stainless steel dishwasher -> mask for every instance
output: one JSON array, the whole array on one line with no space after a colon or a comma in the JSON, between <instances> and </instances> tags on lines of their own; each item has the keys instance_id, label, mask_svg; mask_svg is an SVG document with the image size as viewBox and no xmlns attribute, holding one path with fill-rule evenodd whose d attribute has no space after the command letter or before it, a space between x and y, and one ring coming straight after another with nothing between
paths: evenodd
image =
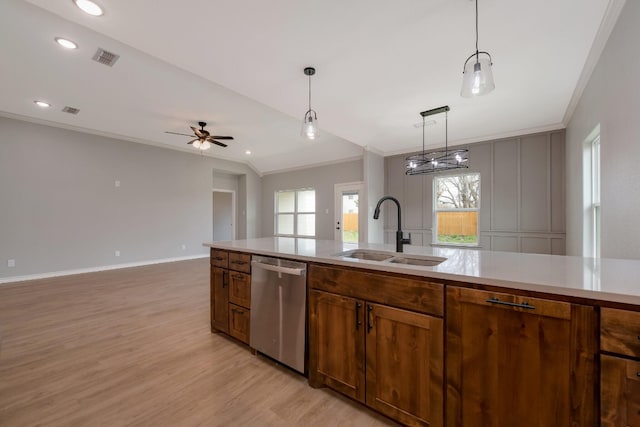
<instances>
[{"instance_id":1,"label":"stainless steel dishwasher","mask_svg":"<svg viewBox=\"0 0 640 427\"><path fill-rule=\"evenodd\" d=\"M282 259L259 256L253 256L251 263L252 267L251 280L251 311L250 346L262 353L294 369L299 372L304 373L305 344L306 264Z\"/></svg>"}]
</instances>

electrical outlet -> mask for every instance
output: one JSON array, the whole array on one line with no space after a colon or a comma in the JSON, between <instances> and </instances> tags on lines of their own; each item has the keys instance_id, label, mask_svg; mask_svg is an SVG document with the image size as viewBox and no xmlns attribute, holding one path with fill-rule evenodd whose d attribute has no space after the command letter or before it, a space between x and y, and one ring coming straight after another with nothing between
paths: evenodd
<instances>
[{"instance_id":1,"label":"electrical outlet","mask_svg":"<svg viewBox=\"0 0 640 427\"><path fill-rule=\"evenodd\" d=\"M120 187L120 183L121 184L119 180L116 180L115 183L115 187Z\"/></svg>"},{"instance_id":2,"label":"electrical outlet","mask_svg":"<svg viewBox=\"0 0 640 427\"><path fill-rule=\"evenodd\" d=\"M15 260L13 259L9 259L7 262L7 267L15 267Z\"/></svg>"},{"instance_id":3,"label":"electrical outlet","mask_svg":"<svg viewBox=\"0 0 640 427\"><path fill-rule=\"evenodd\" d=\"M115 251L115 256L118 257L120 256L120 251L118 250Z\"/></svg>"},{"instance_id":4,"label":"electrical outlet","mask_svg":"<svg viewBox=\"0 0 640 427\"><path fill-rule=\"evenodd\" d=\"M186 250L186 245L184 244L180 246L182 247L181 248L183 251Z\"/></svg>"}]
</instances>

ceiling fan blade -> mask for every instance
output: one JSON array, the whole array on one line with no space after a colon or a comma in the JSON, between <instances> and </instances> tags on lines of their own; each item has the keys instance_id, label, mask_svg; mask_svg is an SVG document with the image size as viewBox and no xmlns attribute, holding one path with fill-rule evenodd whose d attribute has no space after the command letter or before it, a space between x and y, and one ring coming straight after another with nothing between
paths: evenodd
<instances>
[{"instance_id":1,"label":"ceiling fan blade","mask_svg":"<svg viewBox=\"0 0 640 427\"><path fill-rule=\"evenodd\" d=\"M188 142L187 144L193 144L194 142L200 140L197 138L195 139L194 139Z\"/></svg>"},{"instance_id":2,"label":"ceiling fan blade","mask_svg":"<svg viewBox=\"0 0 640 427\"><path fill-rule=\"evenodd\" d=\"M214 139L225 140L231 140L235 139L231 136L212 136L210 137Z\"/></svg>"},{"instance_id":3,"label":"ceiling fan blade","mask_svg":"<svg viewBox=\"0 0 640 427\"><path fill-rule=\"evenodd\" d=\"M192 126L189 127L194 131L195 135L199 137L200 138L205 137L205 136L200 129L198 129Z\"/></svg>"},{"instance_id":4,"label":"ceiling fan blade","mask_svg":"<svg viewBox=\"0 0 640 427\"><path fill-rule=\"evenodd\" d=\"M223 147L227 147L227 144L225 144L221 142L217 141L211 137L208 137L206 140L211 142L215 144Z\"/></svg>"},{"instance_id":5,"label":"ceiling fan blade","mask_svg":"<svg viewBox=\"0 0 640 427\"><path fill-rule=\"evenodd\" d=\"M165 131L165 133L170 134L172 134L184 136L193 137L193 135L191 135L180 133L172 132L168 131Z\"/></svg>"}]
</instances>

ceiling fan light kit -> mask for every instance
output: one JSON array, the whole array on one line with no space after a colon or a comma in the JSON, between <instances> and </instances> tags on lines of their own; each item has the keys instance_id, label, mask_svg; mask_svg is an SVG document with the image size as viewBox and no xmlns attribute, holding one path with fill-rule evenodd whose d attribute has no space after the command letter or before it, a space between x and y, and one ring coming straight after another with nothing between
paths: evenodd
<instances>
[{"instance_id":1,"label":"ceiling fan light kit","mask_svg":"<svg viewBox=\"0 0 640 427\"><path fill-rule=\"evenodd\" d=\"M195 138L187 143L202 151L207 150L214 144L223 147L227 147L228 145L219 141L220 140L233 140L233 136L225 136L211 135L210 132L204 129L207 123L202 121L197 123L201 128L199 129L193 126L189 126L195 134L191 135L167 131L165 133L190 137Z\"/></svg>"},{"instance_id":2,"label":"ceiling fan light kit","mask_svg":"<svg viewBox=\"0 0 640 427\"><path fill-rule=\"evenodd\" d=\"M316 70L312 67L305 67L304 70L304 74L308 76L309 80L309 108L305 114L301 131L302 136L309 140L315 140L320 136L317 121L317 115L315 111L311 108L311 76L315 75Z\"/></svg>"},{"instance_id":3,"label":"ceiling fan light kit","mask_svg":"<svg viewBox=\"0 0 640 427\"><path fill-rule=\"evenodd\" d=\"M495 89L495 85L492 72L492 60L491 56L487 51L478 51L478 0L475 0L476 45L476 51L467 58L463 67L463 79L461 92L461 96L467 98L484 95L491 92Z\"/></svg>"},{"instance_id":4,"label":"ceiling fan light kit","mask_svg":"<svg viewBox=\"0 0 640 427\"><path fill-rule=\"evenodd\" d=\"M429 174L458 169L468 168L468 149L462 149L448 150L448 113L450 110L450 106L444 106L421 112L422 119L424 125L426 117L437 114L445 113L445 150L429 152L425 153L425 127L423 124L422 141L422 153L410 156L405 159L405 174L410 175Z\"/></svg>"}]
</instances>

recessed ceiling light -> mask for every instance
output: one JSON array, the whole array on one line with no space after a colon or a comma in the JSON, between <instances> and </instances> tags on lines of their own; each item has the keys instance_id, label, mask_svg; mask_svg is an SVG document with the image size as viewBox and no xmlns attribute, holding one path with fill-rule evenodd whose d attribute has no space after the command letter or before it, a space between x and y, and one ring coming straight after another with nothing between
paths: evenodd
<instances>
[{"instance_id":1,"label":"recessed ceiling light","mask_svg":"<svg viewBox=\"0 0 640 427\"><path fill-rule=\"evenodd\" d=\"M37 100L33 102L40 107L45 108L47 108L51 106L52 105L44 101L38 100Z\"/></svg>"},{"instance_id":2,"label":"recessed ceiling light","mask_svg":"<svg viewBox=\"0 0 640 427\"><path fill-rule=\"evenodd\" d=\"M250 155L251 153L251 151L250 150L246 150L245 153L246 155Z\"/></svg>"},{"instance_id":3,"label":"recessed ceiling light","mask_svg":"<svg viewBox=\"0 0 640 427\"><path fill-rule=\"evenodd\" d=\"M86 13L95 16L100 16L104 14L102 8L92 1L88 0L73 0L77 7Z\"/></svg>"},{"instance_id":4,"label":"recessed ceiling light","mask_svg":"<svg viewBox=\"0 0 640 427\"><path fill-rule=\"evenodd\" d=\"M58 37L56 37L55 40L58 44L67 49L77 49L77 47L78 47L76 43L70 40Z\"/></svg>"}]
</instances>

